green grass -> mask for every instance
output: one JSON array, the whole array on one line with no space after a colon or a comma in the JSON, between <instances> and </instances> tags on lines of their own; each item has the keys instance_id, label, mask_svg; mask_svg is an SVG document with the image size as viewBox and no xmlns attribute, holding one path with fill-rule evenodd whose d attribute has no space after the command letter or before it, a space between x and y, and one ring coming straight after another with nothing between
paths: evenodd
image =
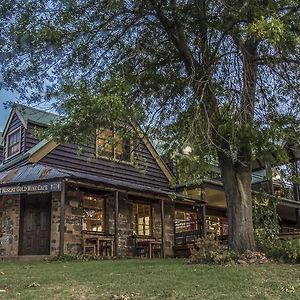
<instances>
[{"instance_id":1,"label":"green grass","mask_svg":"<svg viewBox=\"0 0 300 300\"><path fill-rule=\"evenodd\" d=\"M223 266L189 265L183 260L145 260L129 259L131 260L97 261L82 262L78 261L68 262L57 261L53 262L0 262L0 290L6 290L0 292L0 299L124 299L239 299L300 299L300 265L279 265L275 264L242 266ZM35 287L28 287L34 282L39 285Z\"/></svg>"}]
</instances>

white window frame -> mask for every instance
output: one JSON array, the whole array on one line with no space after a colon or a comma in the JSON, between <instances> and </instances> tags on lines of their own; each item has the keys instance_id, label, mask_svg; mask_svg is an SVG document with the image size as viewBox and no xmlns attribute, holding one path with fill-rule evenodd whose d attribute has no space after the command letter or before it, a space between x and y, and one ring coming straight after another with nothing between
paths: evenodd
<instances>
[{"instance_id":1,"label":"white window frame","mask_svg":"<svg viewBox=\"0 0 300 300\"><path fill-rule=\"evenodd\" d=\"M20 154L21 150L21 134L22 134L21 130L21 126L12 131L7 134L6 141L6 151L5 155L6 159L12 158L13 157L19 154ZM9 144L9 138L11 135L17 133L15 132L19 131L19 150L15 153L13 153L13 154L9 156L8 154Z\"/></svg>"}]
</instances>

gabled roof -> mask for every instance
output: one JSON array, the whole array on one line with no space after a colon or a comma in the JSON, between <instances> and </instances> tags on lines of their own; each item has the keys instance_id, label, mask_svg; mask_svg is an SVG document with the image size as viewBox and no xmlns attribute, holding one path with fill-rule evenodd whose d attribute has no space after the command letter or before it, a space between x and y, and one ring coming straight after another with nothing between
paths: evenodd
<instances>
[{"instance_id":1,"label":"gabled roof","mask_svg":"<svg viewBox=\"0 0 300 300\"><path fill-rule=\"evenodd\" d=\"M26 123L29 121L36 124L43 125L49 125L54 122L62 118L58 115L53 113L47 112L43 110L26 106L21 104L15 104L15 106L18 112L19 112L23 119Z\"/></svg>"},{"instance_id":2,"label":"gabled roof","mask_svg":"<svg viewBox=\"0 0 300 300\"><path fill-rule=\"evenodd\" d=\"M27 158L30 163L37 163L41 158L45 156L54 149L57 145L53 140L42 140L28 151L19 156L16 156L15 158L8 162L4 164L0 164L0 172L1 172L8 169L12 167L21 161Z\"/></svg>"},{"instance_id":3,"label":"gabled roof","mask_svg":"<svg viewBox=\"0 0 300 300\"><path fill-rule=\"evenodd\" d=\"M3 136L5 136L10 123L15 113L17 114L23 124L26 129L27 127L27 123L30 122L38 125L45 126L49 125L54 122L60 119L61 116L38 109L29 107L24 105L15 103L11 112L7 123L4 130ZM147 148L161 169L164 174L170 182L174 181L174 176L168 167L157 152L149 140L138 126L132 124ZM58 145L53 141L45 141L47 140L41 142L32 149L33 153L24 153L30 157L29 161L36 163L43 157L53 150ZM0 171L6 167L4 165L0 167Z\"/></svg>"},{"instance_id":4,"label":"gabled roof","mask_svg":"<svg viewBox=\"0 0 300 300\"><path fill-rule=\"evenodd\" d=\"M15 103L14 102L10 115L6 124L3 132L3 136L5 136L12 120L14 115L17 114L17 115L24 126L26 129L27 127L27 123L30 122L39 125L43 126L47 126L56 121L60 118L60 116L55 114L44 111L40 109L29 107L21 104Z\"/></svg>"}]
</instances>

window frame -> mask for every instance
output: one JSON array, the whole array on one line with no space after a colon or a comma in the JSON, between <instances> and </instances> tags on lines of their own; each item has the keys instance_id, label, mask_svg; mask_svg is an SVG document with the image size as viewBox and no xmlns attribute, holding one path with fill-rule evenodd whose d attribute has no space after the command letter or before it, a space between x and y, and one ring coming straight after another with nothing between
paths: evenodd
<instances>
[{"instance_id":1,"label":"window frame","mask_svg":"<svg viewBox=\"0 0 300 300\"><path fill-rule=\"evenodd\" d=\"M129 139L130 146L129 144L130 151L129 156L130 160L125 160L116 158L116 147L115 145L111 145L112 151L111 156L108 156L101 154L98 153L98 147L99 149L98 143L99 135L99 131L104 130L102 131L111 130L112 134L112 139L114 139L116 138L117 130L116 132L115 128L111 129L107 129L101 128L96 130L96 158L107 159L105 160L115 161L126 164L133 164L134 157L133 144L131 139ZM122 147L124 146L124 142L122 142ZM124 141L125 140L121 137L122 140ZM100 138L103 140L105 139Z\"/></svg>"},{"instance_id":2,"label":"window frame","mask_svg":"<svg viewBox=\"0 0 300 300\"><path fill-rule=\"evenodd\" d=\"M153 235L153 208L151 203L147 203L143 202L134 201L132 205L132 215L133 219L132 220L133 228L133 232L135 236L142 238L151 238ZM149 234L150 235L142 234L138 234L138 231L135 229L140 225L137 223L135 223L134 209L134 205L137 205L137 213L138 211L138 206L149 206L150 211ZM145 224L143 230L143 232L145 232ZM144 216L143 218L145 218Z\"/></svg>"},{"instance_id":3,"label":"window frame","mask_svg":"<svg viewBox=\"0 0 300 300\"><path fill-rule=\"evenodd\" d=\"M82 231L85 232L96 233L100 234L104 234L106 231L106 201L105 197L102 197L99 195L91 193L83 193L81 197L82 218ZM91 206L84 205L84 197L90 197L98 199L96 200L101 200L103 201L102 216L102 229L101 231L97 230L97 231L90 230L86 228L85 230L83 227L84 221L86 218L84 215L84 209L93 209L93 207ZM100 209L96 209L94 210L101 211L101 209ZM89 218L87 219L91 219L98 220L94 218Z\"/></svg>"},{"instance_id":4,"label":"window frame","mask_svg":"<svg viewBox=\"0 0 300 300\"><path fill-rule=\"evenodd\" d=\"M21 146L22 130L21 126L19 126L19 127L8 133L6 139L6 149L5 158L8 159L13 157L21 153ZM10 155L9 154L8 155L10 146L9 143L9 137L12 135L17 133L19 130L19 140L18 145L19 143L19 147L18 151ZM13 145L17 145L17 142L16 144Z\"/></svg>"}]
</instances>

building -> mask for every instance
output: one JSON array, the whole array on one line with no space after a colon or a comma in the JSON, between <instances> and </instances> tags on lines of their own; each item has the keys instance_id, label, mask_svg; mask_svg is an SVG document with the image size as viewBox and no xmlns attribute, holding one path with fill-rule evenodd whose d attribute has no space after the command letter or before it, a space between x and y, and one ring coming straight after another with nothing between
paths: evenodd
<instances>
[{"instance_id":1,"label":"building","mask_svg":"<svg viewBox=\"0 0 300 300\"><path fill-rule=\"evenodd\" d=\"M0 143L0 256L4 258L32 255L52 256L85 253L104 256L146 256L150 257L187 256L195 240L207 234L213 234L226 242L228 226L225 196L220 179L205 179L199 185L181 185L171 188L175 181L173 174L141 131L132 125L132 130L136 130L138 138L135 142L119 137L117 143L113 146L105 144L106 137L115 135L114 131L104 130L95 134L95 144L87 146L78 146L71 144L58 144L52 140L39 140L36 136L36 131L45 128L58 119L57 115L21 105L15 104L4 129ZM282 197L277 209L281 219L282 231L290 234L298 231L300 227L300 211L299 186L294 186L293 197ZM275 182L267 182L263 167L254 171L253 182L253 194L260 190L268 190L272 185L272 193L279 190ZM98 155L97 148L104 146L107 155Z\"/></svg>"},{"instance_id":2,"label":"building","mask_svg":"<svg viewBox=\"0 0 300 300\"><path fill-rule=\"evenodd\" d=\"M66 254L89 253L100 255L129 256L133 255L164 256L173 256L174 220L176 205L192 207L199 213L203 206L200 199L191 199L174 194L169 185L173 180L173 175L147 139L141 134L134 146L122 140L114 147L107 148L112 158L94 156L96 149L104 140L103 135L99 135L94 145L81 147L80 154L76 145L68 144L59 145L52 140L39 140L34 136L37 129L46 128L57 116L43 111L21 105L15 104L2 134L3 138L1 149L0 182L0 243L0 255L6 257L15 257L25 255L49 255L53 256Z\"/></svg>"}]
</instances>

